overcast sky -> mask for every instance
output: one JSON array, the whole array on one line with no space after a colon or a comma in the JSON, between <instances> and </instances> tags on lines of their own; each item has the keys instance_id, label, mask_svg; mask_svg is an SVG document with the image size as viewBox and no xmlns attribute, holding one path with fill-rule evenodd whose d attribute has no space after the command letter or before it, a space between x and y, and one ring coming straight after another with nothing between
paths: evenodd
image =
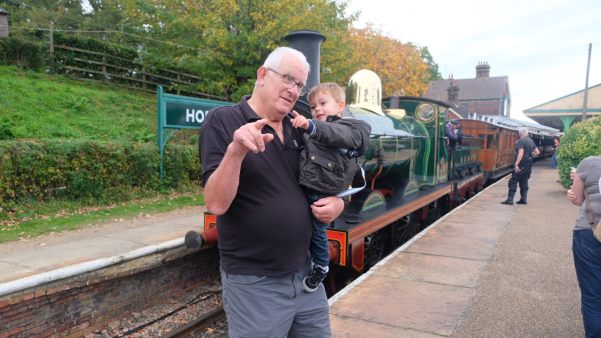
<instances>
[{"instance_id":1,"label":"overcast sky","mask_svg":"<svg viewBox=\"0 0 601 338\"><path fill-rule=\"evenodd\" d=\"M370 22L383 33L402 42L411 42L419 46L427 46L445 79L452 75L455 79L474 78L476 65L480 62L489 62L491 76L508 76L512 100L511 117L524 119L523 110L584 89L586 80L586 69L588 53L588 44L592 42L592 53L589 80L589 87L601 83L601 0L514 0L494 1L472 0L423 0L401 1L371 0L350 0L350 11L361 11L358 27Z\"/></svg>"}]
</instances>

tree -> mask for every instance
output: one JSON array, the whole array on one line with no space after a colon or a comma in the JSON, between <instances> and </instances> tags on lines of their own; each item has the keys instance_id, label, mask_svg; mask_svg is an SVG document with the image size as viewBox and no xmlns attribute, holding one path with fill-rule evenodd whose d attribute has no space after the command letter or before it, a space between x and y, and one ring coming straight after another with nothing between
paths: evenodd
<instances>
[{"instance_id":1,"label":"tree","mask_svg":"<svg viewBox=\"0 0 601 338\"><path fill-rule=\"evenodd\" d=\"M82 23L82 9L80 0L32 0L24 2L13 0L3 0L6 4L6 8L11 14L11 25L15 27L10 32L16 36L30 36L35 34L40 35L42 31L38 31L38 29L46 30L53 26L57 28L68 29L72 30L80 27Z\"/></svg>"},{"instance_id":2,"label":"tree","mask_svg":"<svg viewBox=\"0 0 601 338\"><path fill-rule=\"evenodd\" d=\"M255 72L269 52L278 45L286 45L281 38L294 29L316 29L329 38L324 45L324 57L328 50L336 50L355 17L344 15L345 2L328 0L291 0L284 2L265 0L159 0L137 1L113 0L92 0L91 4L93 9L91 22L107 21L106 12L118 6L127 23L121 25L125 35L138 37L135 42L140 50L141 61L161 66L175 67L199 75L205 79L198 90L238 100L241 95L250 93L254 84ZM330 67L331 74L338 79L344 76L338 71L341 67Z\"/></svg>"},{"instance_id":3,"label":"tree","mask_svg":"<svg viewBox=\"0 0 601 338\"><path fill-rule=\"evenodd\" d=\"M381 78L383 89L383 96L400 95L411 95L418 96L424 93L427 88L427 80L429 79L428 66L426 62L422 58L420 49L411 44L404 44L394 39L385 36L376 31L369 24L365 29L354 29L351 37L352 41L353 60L362 68L365 68L376 72Z\"/></svg>"},{"instance_id":4,"label":"tree","mask_svg":"<svg viewBox=\"0 0 601 338\"><path fill-rule=\"evenodd\" d=\"M256 70L274 47L284 45L283 36L294 30L309 29L321 32L326 38L321 51L321 80L334 82L345 85L351 75L360 68L368 68L379 74L382 79L385 95L399 94L418 95L425 90L425 81L429 78L427 65L434 65L427 50L386 37L369 27L363 30L352 29L352 25L359 14L346 14L347 0L290 0L286 1L258 0L88 0L91 9L84 12L79 0L30 0L31 6L13 6L20 24L47 29L53 22L55 29L63 30L89 31L98 39L138 50L138 61L150 68L167 68L198 75L203 79L196 90L237 100L243 95L251 93L256 75Z\"/></svg>"},{"instance_id":5,"label":"tree","mask_svg":"<svg viewBox=\"0 0 601 338\"><path fill-rule=\"evenodd\" d=\"M441 80L442 76L440 72L439 73L439 68L438 64L434 62L433 58L429 51L427 47L423 47L422 49L421 47L421 55L424 61L428 66L429 68L429 72L430 76L428 80L430 82L436 80Z\"/></svg>"}]
</instances>

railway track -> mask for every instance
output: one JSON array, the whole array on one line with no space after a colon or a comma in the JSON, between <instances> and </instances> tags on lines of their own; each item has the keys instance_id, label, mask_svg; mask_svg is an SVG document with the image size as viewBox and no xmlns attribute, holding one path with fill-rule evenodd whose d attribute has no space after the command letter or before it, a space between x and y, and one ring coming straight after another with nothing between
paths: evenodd
<instances>
[{"instance_id":1,"label":"railway track","mask_svg":"<svg viewBox=\"0 0 601 338\"><path fill-rule=\"evenodd\" d=\"M223 307L220 307L208 313L207 313L196 319L175 329L162 337L163 338L172 338L195 337L202 337L202 332L199 331L209 328L219 322L225 322L225 313ZM213 335L214 332L210 331L209 333L214 337L218 335ZM225 330L225 334L227 335L227 330Z\"/></svg>"}]
</instances>

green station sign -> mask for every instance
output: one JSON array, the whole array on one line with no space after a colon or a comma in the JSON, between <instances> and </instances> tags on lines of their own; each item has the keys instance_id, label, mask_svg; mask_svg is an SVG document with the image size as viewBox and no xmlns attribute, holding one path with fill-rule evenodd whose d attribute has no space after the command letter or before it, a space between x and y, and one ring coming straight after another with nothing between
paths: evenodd
<instances>
[{"instance_id":1,"label":"green station sign","mask_svg":"<svg viewBox=\"0 0 601 338\"><path fill-rule=\"evenodd\" d=\"M160 153L160 177L163 178L163 162L164 148L166 144L171 137L175 129L200 129L205 119L206 115L211 109L222 106L234 105L230 102L196 98L163 93L162 85L157 87L157 142Z\"/></svg>"},{"instance_id":2,"label":"green station sign","mask_svg":"<svg viewBox=\"0 0 601 338\"><path fill-rule=\"evenodd\" d=\"M165 121L164 128L174 128L178 129L183 128L194 128L198 129L202 127L205 117L209 110L221 106L230 105L233 103L204 99L199 99L173 95L169 94L163 94L163 101L165 117Z\"/></svg>"}]
</instances>

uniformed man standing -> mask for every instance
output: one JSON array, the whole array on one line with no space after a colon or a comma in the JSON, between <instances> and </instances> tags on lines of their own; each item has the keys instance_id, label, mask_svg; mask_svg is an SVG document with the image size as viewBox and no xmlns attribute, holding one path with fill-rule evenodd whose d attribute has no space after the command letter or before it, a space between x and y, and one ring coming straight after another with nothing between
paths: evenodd
<instances>
[{"instance_id":1,"label":"uniformed man standing","mask_svg":"<svg viewBox=\"0 0 601 338\"><path fill-rule=\"evenodd\" d=\"M516 204L527 204L528 180L530 176L533 163L533 157L538 155L540 153L533 140L528 135L528 129L525 127L520 127L519 132L520 137L516 143L514 149L514 156L515 160L511 178L508 183L508 197L500 204L513 205L513 200L519 183L521 199Z\"/></svg>"}]
</instances>

